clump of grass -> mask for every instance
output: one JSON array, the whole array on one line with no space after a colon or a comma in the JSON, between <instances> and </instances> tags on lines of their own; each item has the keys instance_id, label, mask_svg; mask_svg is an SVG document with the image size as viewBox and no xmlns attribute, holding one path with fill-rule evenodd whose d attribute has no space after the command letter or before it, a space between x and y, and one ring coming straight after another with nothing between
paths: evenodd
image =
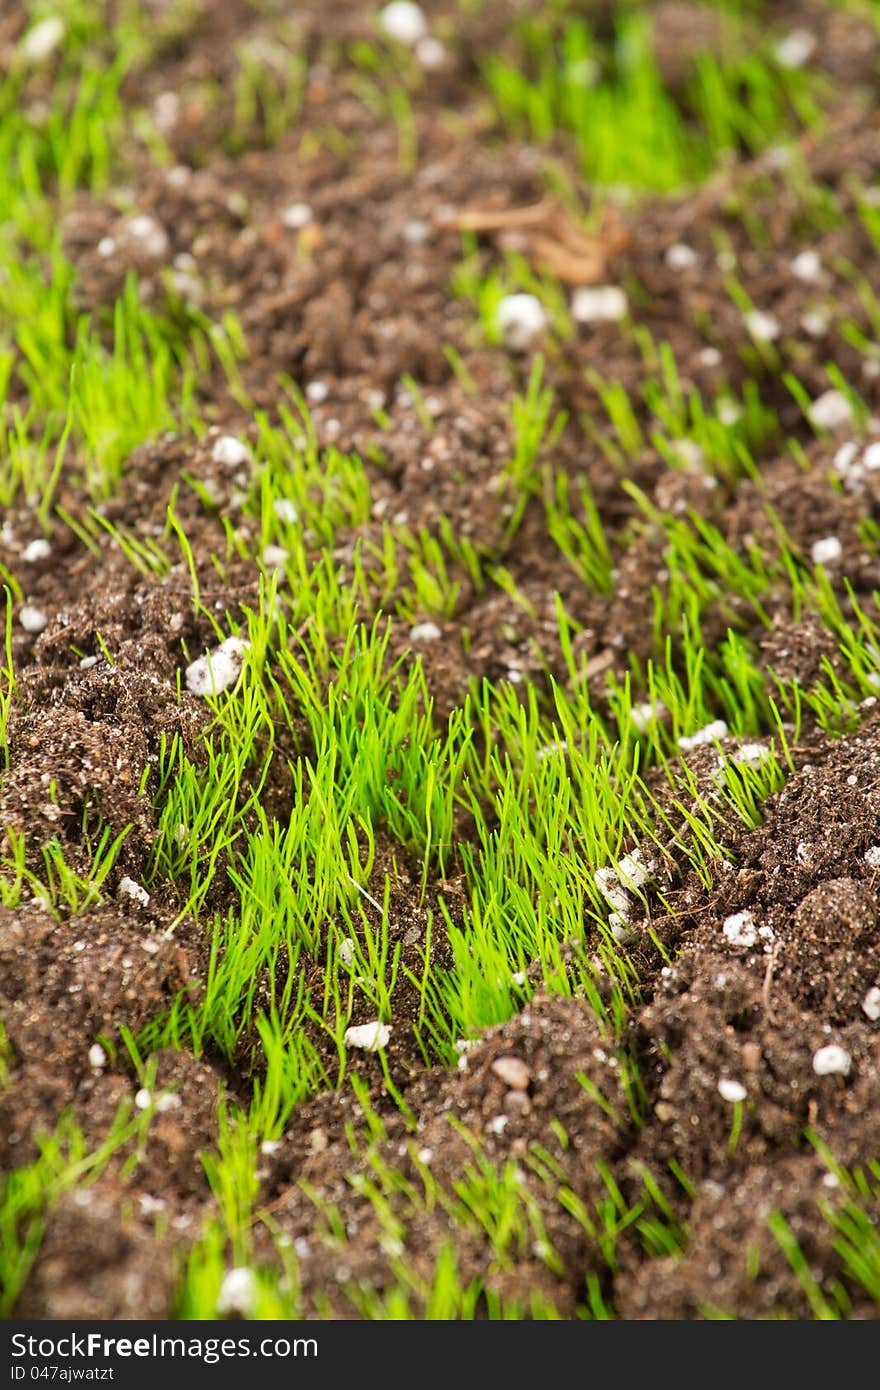
<instances>
[{"instance_id":1,"label":"clump of grass","mask_svg":"<svg viewBox=\"0 0 880 1390\"><path fill-rule=\"evenodd\" d=\"M812 78L806 72L781 69L764 44L754 51L733 14L723 15L727 28L726 57L701 54L681 97L665 87L653 53L650 16L631 12L620 19L611 45L598 43L585 20L553 6L539 17L526 16L515 24L514 55L492 54L483 61L484 78L503 122L534 140L550 142L564 132L571 134L584 176L600 186L671 192L703 180L719 160L736 152L754 153L800 122L813 127L819 119Z\"/></svg>"}]
</instances>

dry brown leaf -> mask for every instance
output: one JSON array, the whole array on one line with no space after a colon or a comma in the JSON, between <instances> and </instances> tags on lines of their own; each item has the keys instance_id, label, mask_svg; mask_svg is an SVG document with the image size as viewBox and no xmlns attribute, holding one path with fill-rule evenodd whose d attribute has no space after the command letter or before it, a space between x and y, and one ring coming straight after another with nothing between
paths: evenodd
<instances>
[{"instance_id":1,"label":"dry brown leaf","mask_svg":"<svg viewBox=\"0 0 880 1390\"><path fill-rule=\"evenodd\" d=\"M582 231L566 208L555 199L545 199L524 207L459 209L444 213L436 221L443 228L494 236L498 247L517 252L525 257L536 270L550 273L563 283L575 286L597 284L606 278L609 261L629 243L629 233L615 214L606 216L605 223L599 233L589 234Z\"/></svg>"}]
</instances>

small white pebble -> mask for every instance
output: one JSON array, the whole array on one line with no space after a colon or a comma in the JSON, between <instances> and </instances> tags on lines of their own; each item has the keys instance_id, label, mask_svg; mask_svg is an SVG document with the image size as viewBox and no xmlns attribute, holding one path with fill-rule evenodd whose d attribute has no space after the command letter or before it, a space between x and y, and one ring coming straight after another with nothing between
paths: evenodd
<instances>
[{"instance_id":1,"label":"small white pebble","mask_svg":"<svg viewBox=\"0 0 880 1390\"><path fill-rule=\"evenodd\" d=\"M166 1091L159 1096L156 1102L156 1111L160 1113L167 1113L182 1108L183 1102L178 1092Z\"/></svg>"},{"instance_id":2,"label":"small white pebble","mask_svg":"<svg viewBox=\"0 0 880 1390\"><path fill-rule=\"evenodd\" d=\"M121 898L128 898L145 907L150 903L150 894L143 887L127 875L121 878L117 890L117 896Z\"/></svg>"},{"instance_id":3,"label":"small white pebble","mask_svg":"<svg viewBox=\"0 0 880 1390\"><path fill-rule=\"evenodd\" d=\"M281 212L281 223L290 230L298 230L308 225L313 219L313 211L310 205L304 202L298 202L287 205Z\"/></svg>"},{"instance_id":4,"label":"small white pebble","mask_svg":"<svg viewBox=\"0 0 880 1390\"><path fill-rule=\"evenodd\" d=\"M831 389L820 395L809 408L809 419L815 426L833 431L852 423L852 407L849 399L841 390Z\"/></svg>"},{"instance_id":5,"label":"small white pebble","mask_svg":"<svg viewBox=\"0 0 880 1390\"><path fill-rule=\"evenodd\" d=\"M874 986L868 990L862 1003L862 1007L863 1011L870 1021L880 1021L880 988Z\"/></svg>"},{"instance_id":6,"label":"small white pebble","mask_svg":"<svg viewBox=\"0 0 880 1390\"><path fill-rule=\"evenodd\" d=\"M115 254L117 247L117 243L114 237L107 235L100 239L96 246L97 254L104 258L109 258Z\"/></svg>"},{"instance_id":7,"label":"small white pebble","mask_svg":"<svg viewBox=\"0 0 880 1390\"><path fill-rule=\"evenodd\" d=\"M22 552L22 559L26 562L31 563L35 563L47 558L51 555L52 551L51 543L44 538L36 538L29 543Z\"/></svg>"},{"instance_id":8,"label":"small white pebble","mask_svg":"<svg viewBox=\"0 0 880 1390\"><path fill-rule=\"evenodd\" d=\"M428 25L422 8L410 0L393 0L379 13L379 26L385 36L400 44L413 47L428 35Z\"/></svg>"},{"instance_id":9,"label":"small white pebble","mask_svg":"<svg viewBox=\"0 0 880 1390\"><path fill-rule=\"evenodd\" d=\"M818 1076L835 1075L849 1076L852 1066L852 1059L850 1053L840 1045L830 1044L819 1049L814 1053L812 1061L813 1070Z\"/></svg>"},{"instance_id":10,"label":"small white pebble","mask_svg":"<svg viewBox=\"0 0 880 1390\"><path fill-rule=\"evenodd\" d=\"M744 320L747 330L756 341L767 342L773 341L779 337L781 332L781 326L778 319L774 315L759 310L755 310L746 314Z\"/></svg>"},{"instance_id":11,"label":"small white pebble","mask_svg":"<svg viewBox=\"0 0 880 1390\"><path fill-rule=\"evenodd\" d=\"M802 67L809 59L815 50L817 43L816 35L803 27L798 27L791 31L779 41L775 47L774 52L777 62L782 66L790 69Z\"/></svg>"},{"instance_id":12,"label":"small white pebble","mask_svg":"<svg viewBox=\"0 0 880 1390\"><path fill-rule=\"evenodd\" d=\"M672 269L682 271L694 268L699 264L699 257L692 247L683 243L674 243L668 247L665 253L665 261L668 267Z\"/></svg>"},{"instance_id":13,"label":"small white pebble","mask_svg":"<svg viewBox=\"0 0 880 1390\"><path fill-rule=\"evenodd\" d=\"M842 557L843 549L840 541L835 535L815 541L811 548L811 557L814 563L824 565L836 562Z\"/></svg>"},{"instance_id":14,"label":"small white pebble","mask_svg":"<svg viewBox=\"0 0 880 1390\"><path fill-rule=\"evenodd\" d=\"M721 740L726 737L729 731L727 723L720 719L711 722L699 729L692 735L679 737L678 746L683 751L688 752L699 746Z\"/></svg>"},{"instance_id":15,"label":"small white pebble","mask_svg":"<svg viewBox=\"0 0 880 1390\"><path fill-rule=\"evenodd\" d=\"M94 1070L100 1070L106 1065L108 1058L105 1050L100 1044L96 1043L89 1048L88 1059L90 1067Z\"/></svg>"},{"instance_id":16,"label":"small white pebble","mask_svg":"<svg viewBox=\"0 0 880 1390\"><path fill-rule=\"evenodd\" d=\"M495 321L497 330L504 344L512 351L525 351L537 336L545 330L549 321L548 316L543 306L536 296L525 293L518 293L503 297L497 307Z\"/></svg>"},{"instance_id":17,"label":"small white pebble","mask_svg":"<svg viewBox=\"0 0 880 1390\"><path fill-rule=\"evenodd\" d=\"M428 621L411 626L409 633L410 640L416 642L433 642L439 640L442 636L442 631L436 623Z\"/></svg>"},{"instance_id":18,"label":"small white pebble","mask_svg":"<svg viewBox=\"0 0 880 1390\"><path fill-rule=\"evenodd\" d=\"M711 346L702 348L699 354L699 360L702 366L709 368L713 368L719 366L722 361L722 355L718 349Z\"/></svg>"},{"instance_id":19,"label":"small white pebble","mask_svg":"<svg viewBox=\"0 0 880 1390\"><path fill-rule=\"evenodd\" d=\"M526 1064L521 1059L514 1056L503 1056L496 1059L491 1065L492 1072L502 1080L510 1089L524 1091L528 1089L531 1081L531 1074Z\"/></svg>"},{"instance_id":20,"label":"small white pebble","mask_svg":"<svg viewBox=\"0 0 880 1390\"><path fill-rule=\"evenodd\" d=\"M362 1025L349 1027L345 1032L343 1040L344 1046L357 1048L372 1052L380 1050L386 1046L390 1038L391 1032L390 1026L377 1021Z\"/></svg>"},{"instance_id":21,"label":"small white pebble","mask_svg":"<svg viewBox=\"0 0 880 1390\"><path fill-rule=\"evenodd\" d=\"M822 271L822 264L819 255L813 250L805 250L797 255L792 261L790 266L792 273L797 279L809 283L815 283L821 279Z\"/></svg>"},{"instance_id":22,"label":"small white pebble","mask_svg":"<svg viewBox=\"0 0 880 1390\"><path fill-rule=\"evenodd\" d=\"M21 42L21 54L26 61L36 64L46 62L56 51L64 39L66 27L63 19L58 16L49 16L31 27L24 36Z\"/></svg>"},{"instance_id":23,"label":"small white pebble","mask_svg":"<svg viewBox=\"0 0 880 1390\"><path fill-rule=\"evenodd\" d=\"M48 617L42 610L33 605L26 604L20 609L19 620L26 633L37 634L43 631L48 623Z\"/></svg>"},{"instance_id":24,"label":"small white pebble","mask_svg":"<svg viewBox=\"0 0 880 1390\"><path fill-rule=\"evenodd\" d=\"M134 1100L135 1107L141 1110L149 1109L152 1104L152 1096L150 1091L146 1088L140 1088L135 1095Z\"/></svg>"},{"instance_id":25,"label":"small white pebble","mask_svg":"<svg viewBox=\"0 0 880 1390\"><path fill-rule=\"evenodd\" d=\"M486 1131L494 1135L499 1136L503 1133L509 1122L509 1116L505 1115L497 1115L489 1120L486 1125Z\"/></svg>"},{"instance_id":26,"label":"small white pebble","mask_svg":"<svg viewBox=\"0 0 880 1390\"><path fill-rule=\"evenodd\" d=\"M740 1103L747 1098L747 1090L739 1081L727 1078L723 1078L718 1081L718 1092L724 1100L732 1104Z\"/></svg>"},{"instance_id":27,"label":"small white pebble","mask_svg":"<svg viewBox=\"0 0 880 1390\"><path fill-rule=\"evenodd\" d=\"M256 1308L258 1295L258 1283L253 1271L246 1267L237 1267L228 1271L224 1277L217 1297L216 1311L222 1318L236 1314L246 1317L252 1316Z\"/></svg>"},{"instance_id":28,"label":"small white pebble","mask_svg":"<svg viewBox=\"0 0 880 1390\"><path fill-rule=\"evenodd\" d=\"M308 401L312 404L322 404L327 398L329 394L329 387L322 381L316 380L308 384L305 389L305 394Z\"/></svg>"},{"instance_id":29,"label":"small white pebble","mask_svg":"<svg viewBox=\"0 0 880 1390\"><path fill-rule=\"evenodd\" d=\"M252 457L250 449L243 441L232 435L223 435L216 440L212 448L211 457L213 462L224 467L235 468L251 462Z\"/></svg>"},{"instance_id":30,"label":"small white pebble","mask_svg":"<svg viewBox=\"0 0 880 1390\"><path fill-rule=\"evenodd\" d=\"M731 945L742 948L751 948L757 943L757 931L753 914L748 911L743 911L725 918L722 929L724 935Z\"/></svg>"},{"instance_id":31,"label":"small white pebble","mask_svg":"<svg viewBox=\"0 0 880 1390\"><path fill-rule=\"evenodd\" d=\"M571 300L571 313L576 322L588 324L620 321L628 314L628 301L625 292L618 286L608 285L593 288L587 287L578 288L574 293Z\"/></svg>"}]
</instances>

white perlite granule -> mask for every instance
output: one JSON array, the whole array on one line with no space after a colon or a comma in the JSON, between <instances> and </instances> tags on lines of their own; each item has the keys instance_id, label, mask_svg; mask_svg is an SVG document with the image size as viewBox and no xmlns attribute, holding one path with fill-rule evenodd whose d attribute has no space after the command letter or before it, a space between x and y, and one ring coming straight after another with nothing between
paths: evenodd
<instances>
[{"instance_id":1,"label":"white perlite granule","mask_svg":"<svg viewBox=\"0 0 880 1390\"><path fill-rule=\"evenodd\" d=\"M667 248L665 255L665 262L669 268L680 271L695 268L699 263L699 256L690 246L683 243L675 243Z\"/></svg>"},{"instance_id":2,"label":"white perlite granule","mask_svg":"<svg viewBox=\"0 0 880 1390\"><path fill-rule=\"evenodd\" d=\"M815 50L817 43L816 35L803 27L799 27L792 30L779 41L775 47L774 54L778 63L782 66L789 69L802 67L809 59Z\"/></svg>"},{"instance_id":3,"label":"white perlite granule","mask_svg":"<svg viewBox=\"0 0 880 1390\"><path fill-rule=\"evenodd\" d=\"M880 1021L880 988L874 986L868 990L862 1003L862 1007L863 1011L870 1021Z\"/></svg>"},{"instance_id":4,"label":"white perlite granule","mask_svg":"<svg viewBox=\"0 0 880 1390\"><path fill-rule=\"evenodd\" d=\"M726 918L722 927L723 934L731 945L742 948L752 948L759 939L754 916L750 911L742 911Z\"/></svg>"},{"instance_id":5,"label":"white perlite granule","mask_svg":"<svg viewBox=\"0 0 880 1390\"><path fill-rule=\"evenodd\" d=\"M152 257L159 258L166 256L170 249L170 244L168 236L164 229L155 219L148 215L137 215L127 223L127 229L129 236L135 240L146 254Z\"/></svg>"},{"instance_id":6,"label":"white perlite granule","mask_svg":"<svg viewBox=\"0 0 880 1390\"><path fill-rule=\"evenodd\" d=\"M737 763L755 767L759 766L772 755L772 748L758 743L747 743L741 745L733 755L732 760Z\"/></svg>"},{"instance_id":7,"label":"white perlite granule","mask_svg":"<svg viewBox=\"0 0 880 1390\"><path fill-rule=\"evenodd\" d=\"M298 519L298 512L293 502L286 498L276 498L273 503L273 514L284 524L291 525L296 523Z\"/></svg>"},{"instance_id":8,"label":"white perlite granule","mask_svg":"<svg viewBox=\"0 0 880 1390\"><path fill-rule=\"evenodd\" d=\"M62 43L66 30L65 22L59 16L50 16L37 23L28 30L21 42L20 52L26 61L36 64L46 62Z\"/></svg>"},{"instance_id":9,"label":"white perlite granule","mask_svg":"<svg viewBox=\"0 0 880 1390\"><path fill-rule=\"evenodd\" d=\"M582 287L576 290L571 299L571 313L576 322L587 324L617 322L625 318L628 312L628 302L626 294L620 287L608 285L592 288Z\"/></svg>"},{"instance_id":10,"label":"white perlite granule","mask_svg":"<svg viewBox=\"0 0 880 1390\"><path fill-rule=\"evenodd\" d=\"M727 736L729 730L726 721L718 719L700 728L692 735L679 737L678 746L683 752L688 752L699 746L719 741Z\"/></svg>"},{"instance_id":11,"label":"white perlite granule","mask_svg":"<svg viewBox=\"0 0 880 1390\"><path fill-rule=\"evenodd\" d=\"M594 874L594 881L603 898L613 910L609 919L609 926L615 939L621 944L627 944L634 936L629 920L634 904L630 893L638 891L650 879L654 866L653 861L645 861L641 851L637 848L621 859L617 865L598 868Z\"/></svg>"},{"instance_id":12,"label":"white perlite granule","mask_svg":"<svg viewBox=\"0 0 880 1390\"><path fill-rule=\"evenodd\" d=\"M811 548L811 557L814 563L824 565L835 562L841 558L843 550L840 540L835 536L829 536L816 541Z\"/></svg>"},{"instance_id":13,"label":"white perlite granule","mask_svg":"<svg viewBox=\"0 0 880 1390\"><path fill-rule=\"evenodd\" d=\"M344 1046L358 1048L366 1051L375 1052L387 1046L391 1033L391 1027L378 1021L374 1021L363 1025L349 1027L345 1032L343 1040Z\"/></svg>"},{"instance_id":14,"label":"white perlite granule","mask_svg":"<svg viewBox=\"0 0 880 1390\"><path fill-rule=\"evenodd\" d=\"M223 435L216 440L212 448L211 456L213 462L225 467L234 468L250 462L252 457L249 447L236 437L229 435Z\"/></svg>"},{"instance_id":15,"label":"white perlite granule","mask_svg":"<svg viewBox=\"0 0 880 1390\"><path fill-rule=\"evenodd\" d=\"M521 293L506 296L498 303L495 319L496 328L504 344L513 351L525 351L544 330L549 322L547 312L535 295Z\"/></svg>"},{"instance_id":16,"label":"white perlite granule","mask_svg":"<svg viewBox=\"0 0 880 1390\"><path fill-rule=\"evenodd\" d=\"M313 218L313 211L310 205L304 202L297 202L287 206L282 210L281 217L282 225L291 230L300 230L309 224Z\"/></svg>"},{"instance_id":17,"label":"white perlite granule","mask_svg":"<svg viewBox=\"0 0 880 1390\"><path fill-rule=\"evenodd\" d=\"M212 651L197 659L187 668L185 677L187 688L194 694L205 697L220 693L235 684L243 666L245 654L250 646L249 642L234 636L228 638Z\"/></svg>"},{"instance_id":18,"label":"white perlite granule","mask_svg":"<svg viewBox=\"0 0 880 1390\"><path fill-rule=\"evenodd\" d=\"M33 634L37 634L43 631L47 625L48 619L45 613L34 605L26 604L20 609L19 618L20 623L26 632Z\"/></svg>"},{"instance_id":19,"label":"white perlite granule","mask_svg":"<svg viewBox=\"0 0 880 1390\"><path fill-rule=\"evenodd\" d=\"M253 1271L246 1267L237 1267L228 1271L224 1277L217 1297L216 1311L222 1318L237 1314L247 1318L255 1312L258 1295L258 1283Z\"/></svg>"},{"instance_id":20,"label":"white perlite granule","mask_svg":"<svg viewBox=\"0 0 880 1390\"><path fill-rule=\"evenodd\" d=\"M834 388L821 394L811 405L809 411L809 419L815 426L832 431L839 429L852 422L852 408L849 398L841 391Z\"/></svg>"},{"instance_id":21,"label":"white perlite granule","mask_svg":"<svg viewBox=\"0 0 880 1390\"><path fill-rule=\"evenodd\" d=\"M817 253L812 250L805 250L798 255L791 261L791 270L795 277L806 283L815 283L821 278L822 268L821 261Z\"/></svg>"},{"instance_id":22,"label":"white perlite granule","mask_svg":"<svg viewBox=\"0 0 880 1390\"><path fill-rule=\"evenodd\" d=\"M386 37L406 46L413 47L428 34L428 26L424 13L418 4L413 3L409 0L393 0L381 10L379 17L379 27Z\"/></svg>"},{"instance_id":23,"label":"white perlite granule","mask_svg":"<svg viewBox=\"0 0 880 1390\"><path fill-rule=\"evenodd\" d=\"M44 538L37 538L28 543L22 553L22 559L28 563L36 563L49 557L52 552L51 544Z\"/></svg>"},{"instance_id":24,"label":"white perlite granule","mask_svg":"<svg viewBox=\"0 0 880 1390\"><path fill-rule=\"evenodd\" d=\"M142 906L147 907L150 901L150 893L129 876L123 876L120 880L117 890L117 896L121 898L128 898Z\"/></svg>"},{"instance_id":25,"label":"white perlite granule","mask_svg":"<svg viewBox=\"0 0 880 1390\"><path fill-rule=\"evenodd\" d=\"M652 722L660 720L667 712L665 706L658 700L651 702L644 702L633 704L630 713L630 717L633 728L640 733L646 732Z\"/></svg>"},{"instance_id":26,"label":"white perlite granule","mask_svg":"<svg viewBox=\"0 0 880 1390\"><path fill-rule=\"evenodd\" d=\"M868 848L864 855L864 861L869 867L880 869L880 845L876 845Z\"/></svg>"},{"instance_id":27,"label":"white perlite granule","mask_svg":"<svg viewBox=\"0 0 880 1390\"><path fill-rule=\"evenodd\" d=\"M724 1100L732 1104L741 1103L747 1098L747 1089L738 1081L733 1079L723 1078L718 1081L717 1089L719 1093Z\"/></svg>"},{"instance_id":28,"label":"white perlite granule","mask_svg":"<svg viewBox=\"0 0 880 1390\"><path fill-rule=\"evenodd\" d=\"M746 314L744 320L747 330L756 341L767 342L773 341L779 337L781 332L781 326L778 320L774 315L759 310L755 310Z\"/></svg>"},{"instance_id":29,"label":"white perlite granule","mask_svg":"<svg viewBox=\"0 0 880 1390\"><path fill-rule=\"evenodd\" d=\"M427 621L422 623L416 624L410 628L409 636L411 641L416 642L433 642L439 640L442 636L442 631L435 622Z\"/></svg>"},{"instance_id":30,"label":"white perlite granule","mask_svg":"<svg viewBox=\"0 0 880 1390\"><path fill-rule=\"evenodd\" d=\"M436 70L444 66L447 55L446 48L440 40L428 35L417 42L415 46L416 57L424 69L431 71Z\"/></svg>"},{"instance_id":31,"label":"white perlite granule","mask_svg":"<svg viewBox=\"0 0 880 1390\"><path fill-rule=\"evenodd\" d=\"M812 1066L815 1073L820 1076L833 1075L848 1076L852 1067L852 1059L850 1053L840 1045L834 1044L829 1044L817 1050L813 1055Z\"/></svg>"}]
</instances>

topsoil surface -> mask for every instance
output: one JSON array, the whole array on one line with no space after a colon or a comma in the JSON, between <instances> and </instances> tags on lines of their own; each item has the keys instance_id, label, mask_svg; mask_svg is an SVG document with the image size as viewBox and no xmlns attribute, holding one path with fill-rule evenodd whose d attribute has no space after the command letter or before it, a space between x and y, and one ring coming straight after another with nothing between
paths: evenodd
<instances>
[{"instance_id":1,"label":"topsoil surface","mask_svg":"<svg viewBox=\"0 0 880 1390\"><path fill-rule=\"evenodd\" d=\"M511 401L527 380L530 360L484 344L450 285L462 244L443 224L449 209L527 206L544 196L548 150L503 138L487 113L472 54L503 42L518 6L492 0L470 19L446 0L424 6L447 51L413 100L417 158L402 161L398 128L313 60L298 129L273 147L222 152L229 111L200 102L200 80L227 74L234 42L262 31L254 9L228 0L133 85L130 99L173 111L164 132L175 162L161 170L133 147L122 194L81 197L64 226L83 308L113 303L131 269L157 305L175 256L206 315L236 310L249 342L243 385L257 408L277 407L279 372L309 388L319 441L370 459L374 519L347 534L335 556L341 565L388 519L436 532L439 516L504 562L530 609L492 585L477 593L463 574L458 609L421 653L439 714L459 704L473 679L565 682L553 593L581 625L580 651L622 679L630 650L650 657L652 596L664 542L625 544L634 504L581 421L602 422L591 366L638 394L645 360L615 324L587 327L546 356L546 377L570 421L554 448L557 466L587 474L608 532L621 538L614 596L590 595L550 541L537 508L505 552L509 500L495 480L511 445ZM727 828L731 864L709 888L680 870L649 918L657 944L631 948L643 990L630 1027L647 1094L642 1126L615 1126L577 1077L587 1075L621 1115L628 1112L619 1077L587 1005L538 992L515 1018L486 1032L457 1070L428 1069L400 1026L387 1050L391 1078L419 1124L419 1146L438 1181L450 1187L471 1155L450 1115L480 1136L493 1162L517 1161L563 1266L556 1274L528 1247L493 1269L482 1236L457 1234L459 1273L528 1308L537 1289L568 1319L579 1315L590 1273L618 1318L696 1319L713 1309L741 1318L811 1317L809 1298L766 1220L781 1211L822 1283L841 1274L823 1206L836 1195L807 1130L847 1165L866 1165L880 1154L880 1026L861 1006L880 976L877 863L865 852L880 842L880 712L867 705L857 732L833 739L806 725L792 775L755 830ZM605 276L627 287L655 340L671 342L684 378L707 394L756 372L781 429L760 457L760 479L705 489L698 474L670 468L653 448L631 461L631 477L667 511L695 507L743 546L766 535L765 502L774 505L799 548L836 534L854 590L864 598L880 585L877 559L864 552L860 523L878 518L880 473L846 493L830 481L835 440L814 440L778 370L745 364L748 336L718 263L718 233L727 235L748 295L782 323L781 355L814 398L827 388L830 360L880 409L879 385L835 324L864 317L857 289L838 278L832 298L789 273L793 255L812 248L826 265L848 257L880 296L880 265L859 221L804 239L795 202L772 155L730 163L695 194L620 206ZM134 570L108 541L97 559L59 524L51 562L24 561L34 522L23 507L4 517L0 559L50 621L36 637L15 626L16 696L0 816L37 846L57 834L76 863L85 812L97 802L114 832L132 824L117 869L140 881L157 825L140 777L165 733L180 732L195 757L206 706L174 683L184 652L202 650L212 633L192 616L188 572L150 578ZM147 907L114 900L59 923L36 902L0 913L0 1008L11 1050L10 1085L0 1097L0 1165L21 1166L69 1107L94 1145L137 1082L123 1062L95 1071L87 1054L97 1034L144 1027L207 968L203 932L185 920L166 936L177 903L158 888ZM156 1117L141 1163L114 1162L94 1185L55 1203L15 1318L172 1317L179 1262L213 1205L200 1155L217 1143L217 1083L244 1099L244 1074L211 1056L160 1053L157 1087L176 1089L182 1104ZM295 1245L307 1316L358 1317L350 1289L389 1287L396 1262L369 1203L347 1181L363 1113L348 1087L303 1103L261 1169L259 1203ZM808 168L847 202L850 177L880 185L880 45L871 26L809 0L768 7L782 30L809 26L822 37L813 57L835 88L826 130L801 142ZM163 437L134 454L106 514L141 537L162 531L170 492L183 473L207 483L232 516L236 481L210 460L215 433L252 429L219 373L199 385L207 438ZM642 1240L623 1238L615 1270L526 1161L536 1143L556 1154L576 1195L590 1205L604 1194L602 1167L633 1200L646 1167L665 1189L687 1238L683 1255L650 1257ZM224 544L221 522L184 488L177 504L199 564L203 596L220 610L256 601L258 576L242 562L222 588L209 557ZM834 645L807 622L793 624L783 594L770 629L754 629L768 666L808 683ZM419 973L419 873L393 845L379 846L374 887L392 872L392 938ZM327 0L295 7L307 53L371 35L366 8ZM408 1171L407 1131L375 1057L357 1061L385 1130L388 1161ZM410 1227L404 1259L428 1277L451 1230L443 1211L431 1210ZM692 6L658 5L658 50L674 81ZM321 1238L303 1179L337 1210L349 1236L343 1260ZM123 234L129 209L156 217L170 244L153 259ZM850 1075L816 1075L813 1053L833 1041L852 1054ZM740 1136L731 1143L732 1109L717 1087L725 1077L748 1085ZM751 944L732 945L720 927L741 910L767 930ZM742 190L770 236L757 250L736 212ZM408 372L420 385L435 421L429 435L399 381ZM664 252L685 240L700 257L696 269L670 269ZM513 1056L525 1063L527 1086L511 1089L494 1063ZM314 210L306 232L285 227L280 211L298 201ZM479 389L468 395L442 349L454 345ZM431 888L455 910L465 891L453 872ZM563 140L551 153L590 206ZM878 1316L864 1289L850 1288L855 1318ZM829 315L821 337L802 324L819 299ZM283 816L290 792L280 783L266 788L274 813ZM781 450L786 435L803 441L803 467ZM116 658L82 667L82 655L99 655L98 633ZM571 1139L563 1154L549 1122L557 1118ZM670 1181L670 1159L688 1176L688 1189ZM499 247L485 235L480 250L488 267ZM391 641L404 652L409 630L400 624ZM732 617L718 606L717 637Z\"/></svg>"}]
</instances>

